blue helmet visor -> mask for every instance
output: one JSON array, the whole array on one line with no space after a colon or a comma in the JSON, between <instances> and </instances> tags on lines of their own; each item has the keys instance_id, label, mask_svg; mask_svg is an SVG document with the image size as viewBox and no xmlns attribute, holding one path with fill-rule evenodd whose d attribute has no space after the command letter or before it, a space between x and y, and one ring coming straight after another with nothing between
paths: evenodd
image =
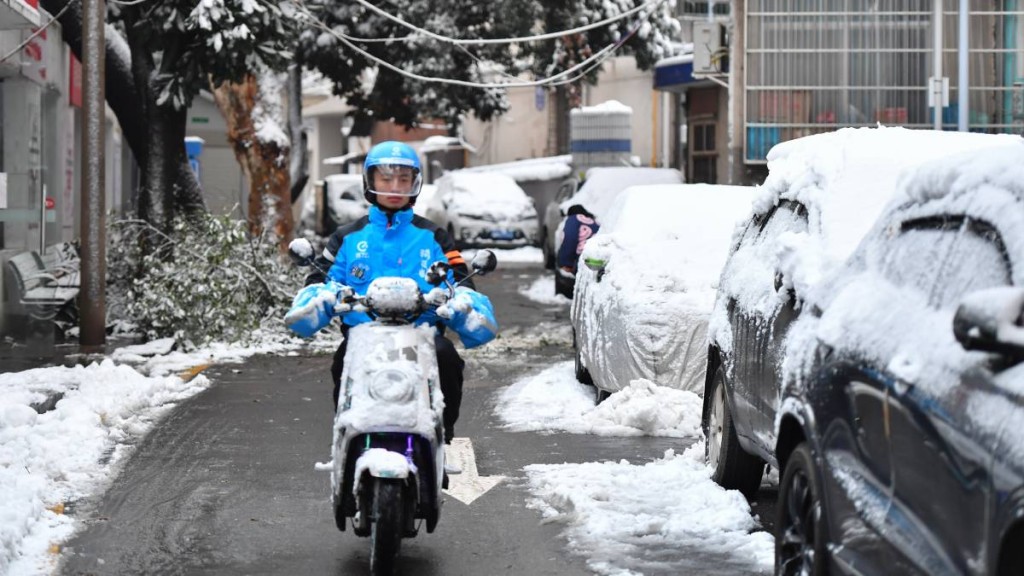
<instances>
[{"instance_id":1,"label":"blue helmet visor","mask_svg":"<svg viewBox=\"0 0 1024 576\"><path fill-rule=\"evenodd\" d=\"M368 174L367 190L371 193L381 195L412 197L419 195L421 184L421 178L419 170L404 163L383 163L372 166Z\"/></svg>"}]
</instances>

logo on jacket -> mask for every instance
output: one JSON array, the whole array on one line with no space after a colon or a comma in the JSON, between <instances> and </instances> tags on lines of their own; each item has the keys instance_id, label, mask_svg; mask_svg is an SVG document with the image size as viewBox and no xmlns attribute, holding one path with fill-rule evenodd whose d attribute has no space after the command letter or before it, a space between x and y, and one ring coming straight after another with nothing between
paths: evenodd
<instances>
[{"instance_id":1,"label":"logo on jacket","mask_svg":"<svg viewBox=\"0 0 1024 576\"><path fill-rule=\"evenodd\" d=\"M365 239L356 243L356 250L357 252L356 257L365 257L368 250L368 243Z\"/></svg>"},{"instance_id":2,"label":"logo on jacket","mask_svg":"<svg viewBox=\"0 0 1024 576\"><path fill-rule=\"evenodd\" d=\"M364 278L368 277L370 269L368 265L362 262L357 262L359 263L354 264L350 270L349 276L357 280L363 280Z\"/></svg>"}]
</instances>

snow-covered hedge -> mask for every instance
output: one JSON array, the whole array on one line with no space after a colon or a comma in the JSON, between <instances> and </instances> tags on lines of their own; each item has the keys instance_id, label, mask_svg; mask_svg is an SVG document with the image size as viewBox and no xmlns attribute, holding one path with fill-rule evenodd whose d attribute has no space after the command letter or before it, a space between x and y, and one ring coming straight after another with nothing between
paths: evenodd
<instances>
[{"instance_id":1,"label":"snow-covered hedge","mask_svg":"<svg viewBox=\"0 0 1024 576\"><path fill-rule=\"evenodd\" d=\"M283 328L280 318L302 283L302 276L277 252L277 239L268 233L256 238L249 233L246 223L223 216L204 215L193 219L176 221L169 236L161 233L142 221L131 219L112 220L108 232L108 322L130 327L150 338L173 336L178 342L199 344L211 341L248 341L253 329L277 326ZM143 242L151 243L155 248L142 255Z\"/></svg>"}]
</instances>

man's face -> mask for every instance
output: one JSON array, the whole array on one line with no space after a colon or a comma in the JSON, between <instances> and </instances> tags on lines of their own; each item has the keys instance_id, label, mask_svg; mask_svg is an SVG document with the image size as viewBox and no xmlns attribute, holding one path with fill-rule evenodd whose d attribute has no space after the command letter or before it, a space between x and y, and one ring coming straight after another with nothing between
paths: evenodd
<instances>
[{"instance_id":1,"label":"man's face","mask_svg":"<svg viewBox=\"0 0 1024 576\"><path fill-rule=\"evenodd\" d=\"M373 171L373 190L378 193L377 198L380 205L385 208L393 210L400 210L409 204L414 181L414 171L411 167L378 166Z\"/></svg>"}]
</instances>

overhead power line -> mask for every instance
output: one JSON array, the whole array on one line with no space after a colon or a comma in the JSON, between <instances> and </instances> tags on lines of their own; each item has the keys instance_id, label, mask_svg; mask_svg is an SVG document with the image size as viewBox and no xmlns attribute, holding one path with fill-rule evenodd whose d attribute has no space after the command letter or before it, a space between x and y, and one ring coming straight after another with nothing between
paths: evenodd
<instances>
[{"instance_id":1,"label":"overhead power line","mask_svg":"<svg viewBox=\"0 0 1024 576\"><path fill-rule=\"evenodd\" d=\"M488 39L459 39L443 36L417 26L389 13L365 0L355 0L361 5L380 15L416 32L439 41L454 44L466 44L473 45L514 43L536 41L557 38L580 33L588 30L601 27L619 21L650 7L656 7L667 0L651 0L645 4L633 8L621 14L587 25L572 29L527 37ZM374 39L371 41L380 41L380 39Z\"/></svg>"},{"instance_id":2,"label":"overhead power line","mask_svg":"<svg viewBox=\"0 0 1024 576\"><path fill-rule=\"evenodd\" d=\"M477 82L447 78L425 76L407 71L370 53L353 43L360 40L333 29L312 13L302 0L297 0L300 10L312 21L314 26L326 32L337 39L343 44L369 60L379 65L409 78L420 81L456 85L477 88L503 88L549 86L556 86L573 82L583 77L610 56L612 52L620 47L632 36L636 33L646 16L640 18L628 34L624 35L617 41L608 45L586 59L563 71L541 79L531 81L523 80L508 82ZM641 7L658 5L665 0L657 0L646 4ZM562 37L567 32L560 32L548 37ZM582 69L584 71L573 76L573 73ZM506 38L506 42L513 41Z\"/></svg>"}]
</instances>

